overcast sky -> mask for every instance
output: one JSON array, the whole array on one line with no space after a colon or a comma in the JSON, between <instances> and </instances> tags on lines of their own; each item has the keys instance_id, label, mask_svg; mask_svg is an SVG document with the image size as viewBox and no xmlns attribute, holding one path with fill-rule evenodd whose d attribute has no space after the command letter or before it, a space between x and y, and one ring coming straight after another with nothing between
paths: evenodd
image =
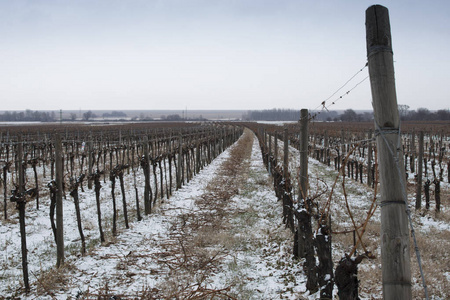
<instances>
[{"instance_id":1,"label":"overcast sky","mask_svg":"<svg viewBox=\"0 0 450 300\"><path fill-rule=\"evenodd\" d=\"M225 109L316 108L366 64L365 10L375 2L362 0L335 1L307 0L197 0L106 0L102 1L88 0L0 0L0 110L115 109ZM431 109L448 109L450 100L450 0L425 0L378 1L390 10L398 103L408 105L413 109L424 107ZM370 83L367 79L345 97L336 102L330 109L371 109ZM365 68L343 89L327 101L327 106L367 76L369 71Z\"/></svg>"}]
</instances>

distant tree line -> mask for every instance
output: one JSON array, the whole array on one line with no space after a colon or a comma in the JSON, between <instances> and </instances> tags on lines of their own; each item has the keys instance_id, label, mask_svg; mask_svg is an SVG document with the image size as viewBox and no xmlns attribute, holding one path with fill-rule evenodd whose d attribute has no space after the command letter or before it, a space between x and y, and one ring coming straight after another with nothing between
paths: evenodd
<instances>
[{"instance_id":1,"label":"distant tree line","mask_svg":"<svg viewBox=\"0 0 450 300\"><path fill-rule=\"evenodd\" d=\"M316 121L332 121L336 122L340 121L351 122L358 122L373 121L374 117L372 112L366 112L358 113L352 109L348 109L340 114L338 112L325 110L319 111L310 111L311 117ZM243 120L252 121L299 121L300 112L297 110L287 109L272 109L268 110L255 110L249 111L243 116ZM446 121L450 120L450 109L442 109L432 112L425 108L420 108L416 110L409 110L409 106L405 105L399 105L399 114L402 120L411 121Z\"/></svg>"},{"instance_id":2,"label":"distant tree line","mask_svg":"<svg viewBox=\"0 0 450 300\"><path fill-rule=\"evenodd\" d=\"M274 109L276 108L268 110L251 110L246 113L243 117L244 120L253 121L298 121L300 114L300 110L284 109Z\"/></svg>"},{"instance_id":3,"label":"distant tree line","mask_svg":"<svg viewBox=\"0 0 450 300\"><path fill-rule=\"evenodd\" d=\"M166 115L168 116L163 115L161 116L161 120L170 121L181 121L182 119L180 115L178 114L173 114L171 115Z\"/></svg>"},{"instance_id":4,"label":"distant tree line","mask_svg":"<svg viewBox=\"0 0 450 300\"><path fill-rule=\"evenodd\" d=\"M252 121L298 121L300 117L300 111L291 109L272 109L268 110L255 110L249 111L243 116L243 120ZM354 110L350 109L339 115L339 112L326 110L320 111L310 111L311 117L316 121L363 121L373 119L372 114L369 113L357 114Z\"/></svg>"},{"instance_id":5,"label":"distant tree line","mask_svg":"<svg viewBox=\"0 0 450 300\"><path fill-rule=\"evenodd\" d=\"M165 121L207 121L207 119L203 118L202 114L198 117L183 118L178 114L172 114L170 115L162 115L160 116L160 120Z\"/></svg>"},{"instance_id":6,"label":"distant tree line","mask_svg":"<svg viewBox=\"0 0 450 300\"><path fill-rule=\"evenodd\" d=\"M117 118L115 119L122 118L126 118L127 116L127 114L121 111L113 111L110 113L107 112L102 114L102 117L105 118ZM98 117L97 115L90 110L84 113L83 114L83 120L88 121L89 119L93 119Z\"/></svg>"},{"instance_id":7,"label":"distant tree line","mask_svg":"<svg viewBox=\"0 0 450 300\"><path fill-rule=\"evenodd\" d=\"M399 105L399 109L400 115L402 120L408 121L450 121L450 109L442 109L432 112L425 108L418 108L417 110L413 110L409 111L409 106L405 105Z\"/></svg>"},{"instance_id":8,"label":"distant tree line","mask_svg":"<svg viewBox=\"0 0 450 300\"><path fill-rule=\"evenodd\" d=\"M121 111L113 111L110 113L103 113L103 118L126 118L127 116L127 114Z\"/></svg>"},{"instance_id":9,"label":"distant tree line","mask_svg":"<svg viewBox=\"0 0 450 300\"><path fill-rule=\"evenodd\" d=\"M332 121L339 121L337 120L348 122L358 122L373 121L373 113L371 112L356 113L355 111L351 109L347 109L337 118Z\"/></svg>"},{"instance_id":10,"label":"distant tree line","mask_svg":"<svg viewBox=\"0 0 450 300\"><path fill-rule=\"evenodd\" d=\"M7 122L28 122L32 121L45 122L52 122L56 120L55 112L32 111L28 109L23 112L15 112L17 111L11 112L7 111L2 114L0 114L0 121Z\"/></svg>"},{"instance_id":11,"label":"distant tree line","mask_svg":"<svg viewBox=\"0 0 450 300\"><path fill-rule=\"evenodd\" d=\"M410 121L450 121L450 109L442 109L432 112L425 108L419 108L416 110L409 110L409 106L405 105L398 105L399 113L401 120ZM333 121L348 121L350 122L373 121L373 113L369 112L357 113L351 109L347 109L338 117L333 119Z\"/></svg>"}]
</instances>

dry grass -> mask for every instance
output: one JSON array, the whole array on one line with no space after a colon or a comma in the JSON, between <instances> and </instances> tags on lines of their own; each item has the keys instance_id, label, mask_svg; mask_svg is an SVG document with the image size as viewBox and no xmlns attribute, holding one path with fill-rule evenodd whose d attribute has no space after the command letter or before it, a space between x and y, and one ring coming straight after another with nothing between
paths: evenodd
<instances>
[{"instance_id":1,"label":"dry grass","mask_svg":"<svg viewBox=\"0 0 450 300\"><path fill-rule=\"evenodd\" d=\"M165 252L160 254L159 261L167 266L170 272L166 282L156 287L162 299L179 299L235 299L229 293L230 286L219 289L208 289L208 279L211 275L220 272L223 259L228 255L227 249L233 248L238 241L229 230L229 216L230 212L227 208L232 197L240 192L237 177L245 176L246 161L251 156L251 147L253 143L253 137L248 131L239 141L237 146L230 151L230 157L223 163L217 176L210 181L202 196L196 200L197 211L180 215L178 219L171 224L173 234Z\"/></svg>"},{"instance_id":2,"label":"dry grass","mask_svg":"<svg viewBox=\"0 0 450 300\"><path fill-rule=\"evenodd\" d=\"M431 295L443 298L450 296L450 286L444 273L450 271L450 232L446 230L441 231L432 228L427 234L417 234L418 245L421 253L422 263L429 295ZM414 248L411 248L411 255L413 282L413 295L414 299L422 299L424 294L418 266L414 251Z\"/></svg>"},{"instance_id":3,"label":"dry grass","mask_svg":"<svg viewBox=\"0 0 450 300\"><path fill-rule=\"evenodd\" d=\"M434 227L428 231L424 231L419 216L426 216L436 223L442 222L446 224L450 223L450 212L448 208L450 204L449 191L444 183L441 187L441 206L442 210L439 214L435 212L434 191L430 192L431 208L428 212L425 208L411 211L415 225L416 236L421 256L429 296L433 296L442 299L447 298L450 292L447 275L450 269L450 232L446 230L438 230ZM369 260L365 260L359 265L358 278L360 282L360 296L376 299L382 299L382 287L380 245L380 222L373 218L368 224L363 240L368 250L372 251L376 258ZM424 299L424 291L412 240L410 249L411 257L412 287L412 299ZM333 235L334 262L338 260L343 253L348 253L354 243L352 233ZM346 229L349 225L339 226L344 223L351 224L346 209L339 205L343 209L334 209L332 213L333 230L338 231ZM352 208L354 219L363 220L366 213L365 209ZM408 195L415 195L415 189L414 185L408 185ZM347 189L347 194L356 195L354 191ZM358 247L358 253L364 252L362 248ZM422 206L426 205L423 198ZM372 193L368 189L367 193Z\"/></svg>"},{"instance_id":4,"label":"dry grass","mask_svg":"<svg viewBox=\"0 0 450 300\"><path fill-rule=\"evenodd\" d=\"M43 296L45 295L54 297L55 295L52 291L63 291L71 285L73 278L69 273L73 271L76 267L70 262L66 262L62 267L58 268L55 267L45 271L41 271L40 275L36 277L36 292L37 296Z\"/></svg>"},{"instance_id":5,"label":"dry grass","mask_svg":"<svg viewBox=\"0 0 450 300\"><path fill-rule=\"evenodd\" d=\"M431 228L427 233L423 231L420 224L415 226L417 241L421 256L423 270L425 277L429 296L439 297L437 299L444 299L450 295L450 290L447 277L444 273L450 271L450 232L447 230L439 230L435 228ZM359 268L358 277L360 281L360 292L362 296L366 296L375 299L382 299L382 294L381 261L379 251L379 237L380 225L378 221L373 221L368 224L364 238L365 243L367 248L372 250L376 256L376 259L368 260L363 261ZM412 239L411 240L410 252L411 256L412 290L413 299L423 299L425 296L416 256ZM348 250L353 243L353 233L333 235L333 242L336 247L337 252L348 252ZM447 223L448 214L447 209L436 216L434 212L427 212L423 209L416 212L412 210L415 220L418 216L428 214L431 219ZM360 246L357 251L362 251ZM335 257L336 261L340 257Z\"/></svg>"}]
</instances>

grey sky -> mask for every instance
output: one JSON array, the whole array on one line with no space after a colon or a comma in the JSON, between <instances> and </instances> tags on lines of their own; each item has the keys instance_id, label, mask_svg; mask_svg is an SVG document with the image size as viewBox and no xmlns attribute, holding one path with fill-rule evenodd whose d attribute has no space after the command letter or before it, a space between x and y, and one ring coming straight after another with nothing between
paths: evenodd
<instances>
[{"instance_id":1,"label":"grey sky","mask_svg":"<svg viewBox=\"0 0 450 300\"><path fill-rule=\"evenodd\" d=\"M0 0L0 110L109 109L220 109L315 108L354 74L366 64L365 34L365 11L373 2L361 0L335 1L269 1L205 0L201 1L147 0L70 1L66 0ZM450 79L450 1L411 1L381 1L377 3L389 7L393 40L398 102L412 108L425 107L432 109L449 108ZM370 85L367 79L347 96L337 102L329 109L371 109ZM329 100L329 104L368 75L367 67L344 89Z\"/></svg>"}]
</instances>

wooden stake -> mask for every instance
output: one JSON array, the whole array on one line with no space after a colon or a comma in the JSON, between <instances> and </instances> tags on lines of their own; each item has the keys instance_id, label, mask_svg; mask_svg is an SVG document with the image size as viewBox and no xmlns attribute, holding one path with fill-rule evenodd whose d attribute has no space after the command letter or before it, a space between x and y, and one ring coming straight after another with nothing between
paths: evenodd
<instances>
[{"instance_id":1,"label":"wooden stake","mask_svg":"<svg viewBox=\"0 0 450 300\"><path fill-rule=\"evenodd\" d=\"M411 282L409 236L408 222L406 210L406 199L404 199L406 183L403 161L403 156L398 146L399 132L399 116L395 89L392 45L388 9L379 5L373 5L366 10L366 22L367 52L375 121L378 133L377 143L380 179L381 201L381 248L383 292L384 299L411 299Z\"/></svg>"},{"instance_id":2,"label":"wooden stake","mask_svg":"<svg viewBox=\"0 0 450 300\"><path fill-rule=\"evenodd\" d=\"M274 162L275 166L277 166L278 158L278 133L279 132L275 131L274 138Z\"/></svg>"},{"instance_id":3,"label":"wooden stake","mask_svg":"<svg viewBox=\"0 0 450 300\"><path fill-rule=\"evenodd\" d=\"M28 293L30 290L28 271L28 267L27 252L28 254L26 238L25 217L25 209L26 201L24 197L25 191L25 184L23 168L23 149L22 138L19 134L18 141L18 154L17 152L18 167L19 199L16 200L19 211L20 232L21 240L22 264L24 284L26 293Z\"/></svg>"},{"instance_id":4,"label":"wooden stake","mask_svg":"<svg viewBox=\"0 0 450 300\"><path fill-rule=\"evenodd\" d=\"M287 179L289 172L288 168L289 164L289 145L288 134L288 130L286 127L284 130L284 141L283 139L284 147L283 166L283 178Z\"/></svg>"},{"instance_id":5,"label":"wooden stake","mask_svg":"<svg viewBox=\"0 0 450 300\"><path fill-rule=\"evenodd\" d=\"M57 261L56 265L59 269L64 263L64 241L63 218L63 203L62 199L63 193L63 173L62 150L61 137L58 135L56 135L55 146L55 167L56 193L56 224L57 232L56 230L57 252Z\"/></svg>"},{"instance_id":6,"label":"wooden stake","mask_svg":"<svg viewBox=\"0 0 450 300\"><path fill-rule=\"evenodd\" d=\"M88 189L92 189L92 176L93 163L92 159L93 151L92 132L89 137L87 154L88 156L88 169L87 173L88 177Z\"/></svg>"},{"instance_id":7,"label":"wooden stake","mask_svg":"<svg viewBox=\"0 0 450 300\"><path fill-rule=\"evenodd\" d=\"M178 160L177 167L178 165L177 172L177 190L181 188L182 184L182 157L183 153L182 150L183 150L182 146L183 140L181 134L179 137L179 146L178 150L179 150L178 156Z\"/></svg>"},{"instance_id":8,"label":"wooden stake","mask_svg":"<svg viewBox=\"0 0 450 300\"><path fill-rule=\"evenodd\" d=\"M300 131L300 182L299 193L300 199L306 200L308 197L308 109L301 109L300 124L301 126Z\"/></svg>"},{"instance_id":9,"label":"wooden stake","mask_svg":"<svg viewBox=\"0 0 450 300\"><path fill-rule=\"evenodd\" d=\"M144 200L144 213L148 216L151 212L151 201L150 197L151 193L150 180L150 162L149 153L148 136L146 135L145 134L143 144L144 142L144 155L143 170L145 179Z\"/></svg>"},{"instance_id":10,"label":"wooden stake","mask_svg":"<svg viewBox=\"0 0 450 300\"><path fill-rule=\"evenodd\" d=\"M418 164L416 188L416 201L415 208L420 210L421 206L421 196L423 180L423 163L422 165L423 157L423 150L424 136L423 131L419 131L419 149Z\"/></svg>"}]
</instances>

